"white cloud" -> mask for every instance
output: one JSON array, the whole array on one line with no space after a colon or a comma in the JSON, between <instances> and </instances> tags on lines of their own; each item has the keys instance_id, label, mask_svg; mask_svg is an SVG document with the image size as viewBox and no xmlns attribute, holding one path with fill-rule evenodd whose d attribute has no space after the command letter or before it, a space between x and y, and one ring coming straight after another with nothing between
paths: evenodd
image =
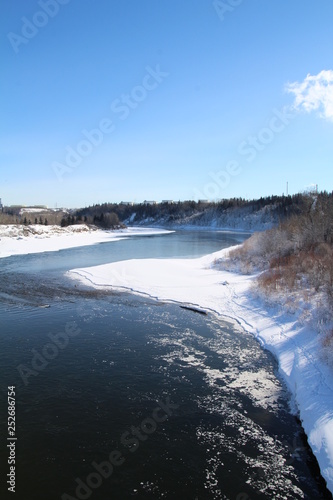
<instances>
[{"instance_id":1,"label":"white cloud","mask_svg":"<svg viewBox=\"0 0 333 500\"><path fill-rule=\"evenodd\" d=\"M321 117L331 121L333 121L333 70L324 70L316 75L307 75L303 82L294 82L286 85L286 91L295 95L293 106L293 109L298 110L304 110L305 112L318 111Z\"/></svg>"}]
</instances>

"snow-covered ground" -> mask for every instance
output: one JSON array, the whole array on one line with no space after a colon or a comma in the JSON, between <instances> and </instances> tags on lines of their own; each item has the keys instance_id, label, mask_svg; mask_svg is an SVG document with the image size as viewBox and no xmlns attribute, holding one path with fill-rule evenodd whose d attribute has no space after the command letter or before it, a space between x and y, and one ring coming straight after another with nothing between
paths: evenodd
<instances>
[{"instance_id":1,"label":"snow-covered ground","mask_svg":"<svg viewBox=\"0 0 333 500\"><path fill-rule=\"evenodd\" d=\"M293 405L297 408L310 445L318 461L323 476L326 480L329 489L333 493L333 371L321 360L321 345L316 333L299 322L297 315L290 315L277 308L267 309L251 290L256 275L249 276L213 269L214 260L225 256L230 249L226 249L198 259L155 259L131 260L82 269L75 269L68 273L72 278L97 288L106 288L117 287L163 300L179 302L183 304L194 305L233 319L258 338L263 346L273 352L278 360L280 372L293 396Z\"/></svg>"},{"instance_id":2,"label":"snow-covered ground","mask_svg":"<svg viewBox=\"0 0 333 500\"><path fill-rule=\"evenodd\" d=\"M0 257L7 257L13 255L35 253L39 253L49 251L56 251L81 246L85 246L103 242L116 241L122 238L139 235L146 235L166 233L170 231L145 228L130 228L108 231L93 228L83 225L75 225L62 228L58 226L30 225L26 226L18 225L0 225Z\"/></svg>"},{"instance_id":3,"label":"snow-covered ground","mask_svg":"<svg viewBox=\"0 0 333 500\"><path fill-rule=\"evenodd\" d=\"M329 489L333 493L333 374L330 368L322 361L320 341L316 333L299 322L297 314L289 315L276 308L267 309L260 300L255 298L251 290L256 275L249 276L218 270L213 266L215 259L223 258L230 249L226 249L198 259L146 259L125 261L89 268L72 270L68 274L74 279L97 288L108 288L115 287L149 295L158 299L196 306L233 319L258 338L264 347L272 351L278 360L281 373L293 396L293 403L297 407L310 445L317 459ZM0 226L0 258L12 255L52 251L124 238L132 236L164 233L167 231L147 228L132 228L116 231L94 230L84 225L67 227L31 225L25 226Z\"/></svg>"}]
</instances>

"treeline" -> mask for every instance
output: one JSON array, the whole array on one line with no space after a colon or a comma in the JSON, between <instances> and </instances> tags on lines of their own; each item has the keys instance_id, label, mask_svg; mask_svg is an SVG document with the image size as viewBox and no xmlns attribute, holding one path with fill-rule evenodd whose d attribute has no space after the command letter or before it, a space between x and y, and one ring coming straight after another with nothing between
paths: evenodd
<instances>
[{"instance_id":1,"label":"treeline","mask_svg":"<svg viewBox=\"0 0 333 500\"><path fill-rule=\"evenodd\" d=\"M174 216L181 214L186 214L192 212L196 207L197 203L193 201L183 201L185 202L171 203L147 204L143 203L131 205L110 203L97 204L81 209L76 212L77 215L89 217L91 219L102 217L102 214L115 214L121 222L130 218L134 213L135 215L134 222L147 218L157 218L166 215L172 218ZM208 206L206 204L202 206L202 210Z\"/></svg>"},{"instance_id":2,"label":"treeline","mask_svg":"<svg viewBox=\"0 0 333 500\"><path fill-rule=\"evenodd\" d=\"M33 212L25 211L20 207L4 207L0 214L0 224L31 225L35 224L50 225L60 225L63 218L67 216L67 212L41 209L41 212Z\"/></svg>"},{"instance_id":3,"label":"treeline","mask_svg":"<svg viewBox=\"0 0 333 500\"><path fill-rule=\"evenodd\" d=\"M107 212L101 211L92 215L82 215L79 211L74 214L69 214L61 219L60 227L66 227L70 225L83 224L92 224L98 227L105 229L113 229L118 228L122 226L117 215L113 212Z\"/></svg>"},{"instance_id":4,"label":"treeline","mask_svg":"<svg viewBox=\"0 0 333 500\"><path fill-rule=\"evenodd\" d=\"M61 227L66 227L72 225L78 224L87 223L87 219L88 218L78 217L72 214L68 214L63 216L60 222Z\"/></svg>"},{"instance_id":5,"label":"treeline","mask_svg":"<svg viewBox=\"0 0 333 500\"><path fill-rule=\"evenodd\" d=\"M192 200L173 202L165 202L153 204L149 203L131 204L120 204L110 203L96 204L76 211L76 216L86 217L93 221L95 217L99 218L103 214L116 214L121 222L131 219L132 224L133 223L149 218L156 219L164 219L166 223L171 223L196 214L200 215L206 212L213 211L218 214L235 209L246 208L251 211L255 212L265 207L272 207L281 219L294 214L299 214L306 210L308 196L303 194L297 194L292 196L274 196L262 197L256 200L246 200L242 198L234 198L221 200L217 202L194 201Z\"/></svg>"},{"instance_id":6,"label":"treeline","mask_svg":"<svg viewBox=\"0 0 333 500\"><path fill-rule=\"evenodd\" d=\"M114 212L101 212L101 214L99 215L94 214L93 220L93 224L102 228L108 229L109 228L116 228L120 226L120 223L118 215Z\"/></svg>"},{"instance_id":7,"label":"treeline","mask_svg":"<svg viewBox=\"0 0 333 500\"><path fill-rule=\"evenodd\" d=\"M187 219L192 217L192 221L202 221L208 224L214 219L220 219L228 215L238 214L241 222L244 215L257 214L263 212L267 214L267 220L271 217L272 223L285 220L291 217L309 212L309 205L315 194L297 194L292 196L269 196L251 200L236 197L215 202L189 200L185 201L156 203L148 202L133 204L117 203L109 203L97 204L68 212L47 211L47 219L49 224L55 224L64 227L75 224L93 224L102 228L116 228L127 222L133 224L140 223L148 219L164 224L187 223ZM0 215L0 224L24 224L24 217L33 224L33 218L38 217L37 224L41 216L45 217L45 213L32 214L24 213L20 207L8 207ZM317 195L318 200L331 199L333 195L324 192Z\"/></svg>"},{"instance_id":8,"label":"treeline","mask_svg":"<svg viewBox=\"0 0 333 500\"><path fill-rule=\"evenodd\" d=\"M27 219L26 215L23 219L23 224L25 225L29 225L33 224L38 225L36 224L43 225L47 226L48 224L48 220L45 216L44 220L40 215L39 220L36 216L34 219L34 222L32 222L30 218Z\"/></svg>"}]
</instances>

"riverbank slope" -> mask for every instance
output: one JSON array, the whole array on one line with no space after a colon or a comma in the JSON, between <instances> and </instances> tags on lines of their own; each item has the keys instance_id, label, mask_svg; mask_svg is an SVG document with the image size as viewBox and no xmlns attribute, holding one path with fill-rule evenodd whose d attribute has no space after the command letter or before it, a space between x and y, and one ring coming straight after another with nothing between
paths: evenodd
<instances>
[{"instance_id":1,"label":"riverbank slope","mask_svg":"<svg viewBox=\"0 0 333 500\"><path fill-rule=\"evenodd\" d=\"M256 275L245 275L219 270L214 267L216 260L226 257L230 249L226 249L198 259L157 259L131 260L83 269L74 269L67 274L74 279L98 289L106 289L117 288L151 296L157 299L195 306L235 320L256 337L264 347L270 350L277 357L280 372L292 395L294 409L299 414L310 445L318 461L322 474L326 481L329 489L333 493L333 372L322 359L322 347L317 334L299 320L297 314L287 314L278 307L269 307L256 297L253 288Z\"/></svg>"}]
</instances>

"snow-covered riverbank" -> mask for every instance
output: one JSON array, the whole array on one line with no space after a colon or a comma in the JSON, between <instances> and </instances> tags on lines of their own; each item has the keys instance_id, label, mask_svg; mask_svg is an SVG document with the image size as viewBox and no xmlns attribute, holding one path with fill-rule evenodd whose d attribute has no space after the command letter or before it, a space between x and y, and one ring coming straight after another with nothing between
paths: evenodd
<instances>
[{"instance_id":1,"label":"snow-covered riverbank","mask_svg":"<svg viewBox=\"0 0 333 500\"><path fill-rule=\"evenodd\" d=\"M68 273L72 278L97 288L112 288L127 289L140 294L146 294L157 299L194 305L238 321L248 331L255 335L265 348L269 349L278 358L280 373L288 386L293 397L293 405L298 408L299 414L310 445L318 461L323 476L326 480L329 489L333 493L333 372L321 359L321 345L317 334L298 322L297 314L289 315L276 308L268 309L250 292L255 276L246 276L225 271L220 271L213 268L214 259L227 255L228 248L198 259L157 259L131 260L83 269L75 269Z\"/></svg>"},{"instance_id":2,"label":"snow-covered riverbank","mask_svg":"<svg viewBox=\"0 0 333 500\"><path fill-rule=\"evenodd\" d=\"M97 288L109 288L114 287L148 295L161 300L172 301L196 306L233 319L258 338L264 347L272 351L278 360L281 374L293 395L293 404L297 407L310 445L317 459L329 489L333 492L333 372L321 359L321 349L320 340L316 333L299 322L297 314L289 315L276 308L267 309L260 300L255 298L251 290L256 275L248 276L215 269L213 265L215 259L223 258L230 249L225 249L198 259L145 259L124 261L90 268L72 270L68 273L72 278ZM31 225L32 226L0 226L0 257L22 254L43 252L94 244L139 235L163 234L169 232L162 229L132 228L115 231L105 231L93 229L85 225L68 227Z\"/></svg>"},{"instance_id":3,"label":"snow-covered riverbank","mask_svg":"<svg viewBox=\"0 0 333 500\"><path fill-rule=\"evenodd\" d=\"M168 231L161 229L137 228L129 228L109 231L101 230L83 224L65 227L55 226L31 225L27 226L19 225L0 225L0 258L14 255L54 251L112 241L116 241L120 239L138 235L143 236L147 235L168 233Z\"/></svg>"}]
</instances>

